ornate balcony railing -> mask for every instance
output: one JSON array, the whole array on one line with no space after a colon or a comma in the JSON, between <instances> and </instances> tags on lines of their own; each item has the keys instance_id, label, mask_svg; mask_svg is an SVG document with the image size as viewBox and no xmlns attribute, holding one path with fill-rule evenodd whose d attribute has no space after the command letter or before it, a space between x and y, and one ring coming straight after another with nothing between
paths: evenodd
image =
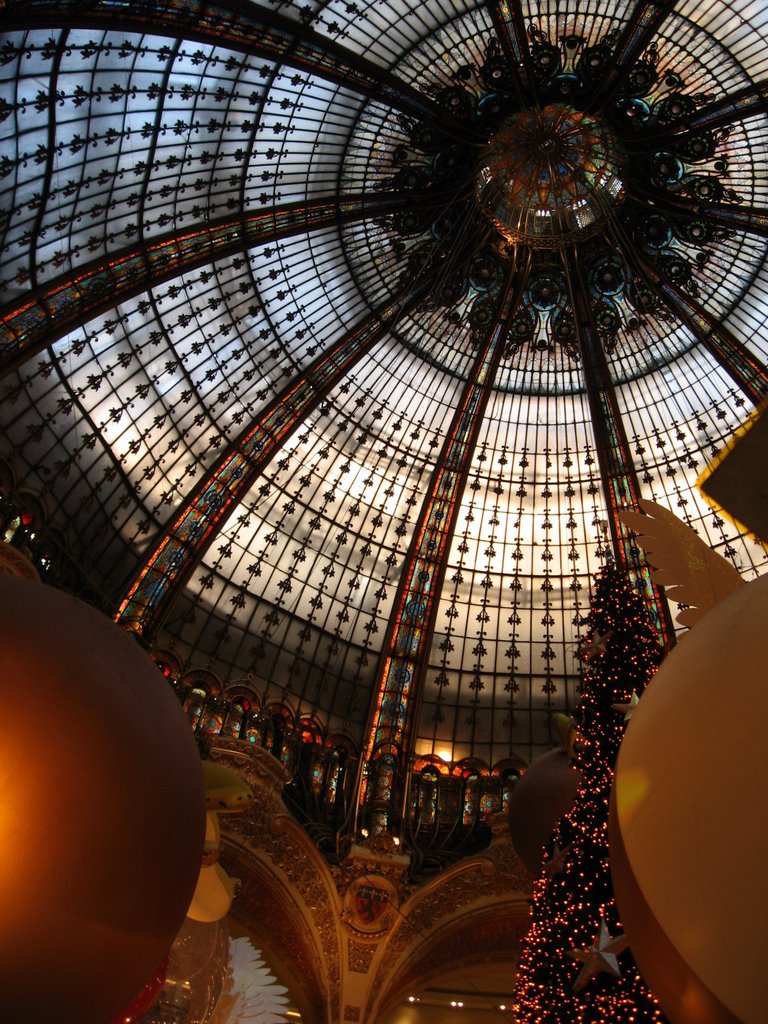
<instances>
[{"instance_id":1,"label":"ornate balcony railing","mask_svg":"<svg viewBox=\"0 0 768 1024\"><path fill-rule=\"evenodd\" d=\"M326 733L312 717L295 714L286 704L261 703L253 680L240 681L222 693L212 692L216 685L211 674L199 670L175 679L167 660L157 653L155 659L175 690L197 736L205 746L220 736L236 742L245 750L257 746L267 750L283 767L291 779L283 789L283 800L330 863L342 862L352 845L367 839L366 829L355 822L356 793L361 777L388 771L386 757L361 768L359 746L348 736ZM413 880L433 873L490 845L492 835L488 817L505 809L511 792L525 766L521 761L508 760L490 768L473 757L451 764L433 755L412 758L407 775L401 818L393 835L394 843L411 858L410 874Z\"/></svg>"}]
</instances>

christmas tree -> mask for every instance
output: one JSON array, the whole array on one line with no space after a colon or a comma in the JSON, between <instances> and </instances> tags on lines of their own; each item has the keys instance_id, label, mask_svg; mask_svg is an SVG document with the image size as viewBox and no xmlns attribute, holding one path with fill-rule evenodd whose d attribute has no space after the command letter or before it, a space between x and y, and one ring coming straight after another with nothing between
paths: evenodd
<instances>
[{"instance_id":1,"label":"christmas tree","mask_svg":"<svg viewBox=\"0 0 768 1024\"><path fill-rule=\"evenodd\" d=\"M574 804L556 827L541 874L534 886L532 925L523 943L515 998L518 1024L642 1024L667 1020L638 973L622 931L610 881L608 846L608 815L613 772L625 724L663 655L640 598L620 570L608 565L597 577L588 627L579 652L585 667L581 701L575 716L578 729L575 758L583 776Z\"/></svg>"}]
</instances>

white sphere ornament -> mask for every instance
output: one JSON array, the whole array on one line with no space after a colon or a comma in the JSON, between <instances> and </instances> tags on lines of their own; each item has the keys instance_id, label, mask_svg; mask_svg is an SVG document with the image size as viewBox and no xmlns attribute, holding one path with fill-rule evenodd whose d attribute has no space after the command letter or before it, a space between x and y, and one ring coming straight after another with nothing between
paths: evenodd
<instances>
[{"instance_id":1,"label":"white sphere ornament","mask_svg":"<svg viewBox=\"0 0 768 1024\"><path fill-rule=\"evenodd\" d=\"M672 1024L765 1024L768 1004L768 975L764 964L768 940L768 885L765 880L768 857L768 749L762 729L762 712L768 692L768 664L765 647L768 618L768 580L766 576L740 587L707 613L668 656L642 696L628 726L617 761L611 811L611 870L621 919L638 967Z\"/></svg>"}]
</instances>

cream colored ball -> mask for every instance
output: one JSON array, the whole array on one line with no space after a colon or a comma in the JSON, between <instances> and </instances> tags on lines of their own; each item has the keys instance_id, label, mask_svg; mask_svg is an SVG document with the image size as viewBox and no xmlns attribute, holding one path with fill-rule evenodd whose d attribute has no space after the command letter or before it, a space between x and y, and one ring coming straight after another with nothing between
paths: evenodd
<instances>
[{"instance_id":1,"label":"cream colored ball","mask_svg":"<svg viewBox=\"0 0 768 1024\"><path fill-rule=\"evenodd\" d=\"M626 933L639 968L673 1024L707 1024L726 1021L765 1024L768 1001L768 975L764 964L768 940L768 745L763 727L768 686L768 575L739 588L706 615L671 652L641 698L622 743L616 768L611 823L611 857L616 897Z\"/></svg>"}]
</instances>

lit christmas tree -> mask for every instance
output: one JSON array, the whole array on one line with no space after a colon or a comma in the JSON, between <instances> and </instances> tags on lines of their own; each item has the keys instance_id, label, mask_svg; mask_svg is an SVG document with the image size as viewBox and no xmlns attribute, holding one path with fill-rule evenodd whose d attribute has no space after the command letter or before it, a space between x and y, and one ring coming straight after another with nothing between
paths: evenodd
<instances>
[{"instance_id":1,"label":"lit christmas tree","mask_svg":"<svg viewBox=\"0 0 768 1024\"><path fill-rule=\"evenodd\" d=\"M532 925L522 947L515 999L518 1024L642 1024L667 1020L639 974L623 934L614 900L608 859L608 814L613 771L627 719L663 657L641 599L616 567L609 566L598 575L586 634L579 651L586 668L580 705L577 711L578 735L576 762L582 772L582 781L572 809L557 824L542 871L534 889Z\"/></svg>"}]
</instances>

